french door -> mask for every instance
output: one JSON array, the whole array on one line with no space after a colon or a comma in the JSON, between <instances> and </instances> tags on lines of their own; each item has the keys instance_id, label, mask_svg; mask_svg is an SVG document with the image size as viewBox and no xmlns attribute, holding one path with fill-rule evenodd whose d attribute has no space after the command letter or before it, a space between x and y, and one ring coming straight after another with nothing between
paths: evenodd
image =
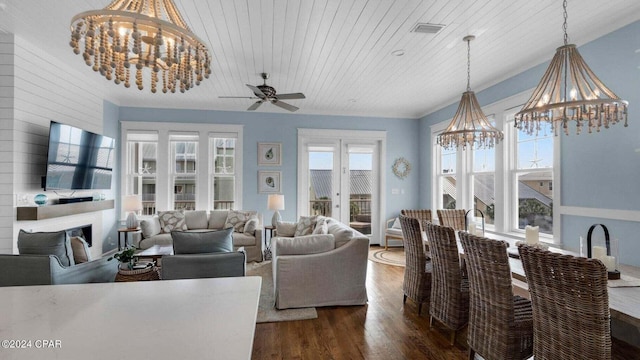
<instances>
[{"instance_id":1,"label":"french door","mask_svg":"<svg viewBox=\"0 0 640 360\"><path fill-rule=\"evenodd\" d=\"M385 137L383 132L319 130L299 129L298 215L322 215L334 218L369 236L373 243L379 243L382 222L381 211L384 198L381 188L384 182L381 178L382 154Z\"/></svg>"}]
</instances>

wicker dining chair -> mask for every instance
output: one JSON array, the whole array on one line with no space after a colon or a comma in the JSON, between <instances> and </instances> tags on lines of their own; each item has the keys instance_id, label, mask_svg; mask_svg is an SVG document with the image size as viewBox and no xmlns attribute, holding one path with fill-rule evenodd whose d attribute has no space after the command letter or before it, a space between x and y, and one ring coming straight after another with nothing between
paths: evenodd
<instances>
[{"instance_id":1,"label":"wicker dining chair","mask_svg":"<svg viewBox=\"0 0 640 360\"><path fill-rule=\"evenodd\" d=\"M433 222L431 209L401 209L401 215L418 219L422 227L424 221L431 223ZM429 250L426 242L423 242L423 250L429 257L428 252ZM424 232L424 228L422 228L422 232Z\"/></svg>"},{"instance_id":2,"label":"wicker dining chair","mask_svg":"<svg viewBox=\"0 0 640 360\"><path fill-rule=\"evenodd\" d=\"M423 303L430 301L431 287L432 265L430 260L423 251L422 230L419 219L400 215L400 220L405 243L405 257L406 261L403 284L403 305L408 297L418 304L418 314L420 315Z\"/></svg>"},{"instance_id":3,"label":"wicker dining chair","mask_svg":"<svg viewBox=\"0 0 640 360\"><path fill-rule=\"evenodd\" d=\"M473 359L476 353L488 360L519 359L525 359L531 357L533 350L533 325L531 301L513 294L511 273L507 251L508 243L472 235L463 231L458 232L463 246L467 272L469 277L470 294L468 335L469 359Z\"/></svg>"},{"instance_id":4,"label":"wicker dining chair","mask_svg":"<svg viewBox=\"0 0 640 360\"><path fill-rule=\"evenodd\" d=\"M611 359L610 311L608 297L606 267L598 260L559 254L521 243L518 248L529 287L533 309L534 347L533 352L536 360L555 359Z\"/></svg>"},{"instance_id":5,"label":"wicker dining chair","mask_svg":"<svg viewBox=\"0 0 640 360\"><path fill-rule=\"evenodd\" d=\"M430 250L433 270L432 277L430 308L430 327L432 327L434 318L451 330L450 343L454 344L458 330L462 329L467 325L469 316L469 281L462 270L455 232L452 228L424 222L423 226L429 240Z\"/></svg>"},{"instance_id":6,"label":"wicker dining chair","mask_svg":"<svg viewBox=\"0 0 640 360\"><path fill-rule=\"evenodd\" d=\"M437 214L440 225L443 226L450 227L457 231L460 230L466 230L465 225L465 209L438 209Z\"/></svg>"}]
</instances>

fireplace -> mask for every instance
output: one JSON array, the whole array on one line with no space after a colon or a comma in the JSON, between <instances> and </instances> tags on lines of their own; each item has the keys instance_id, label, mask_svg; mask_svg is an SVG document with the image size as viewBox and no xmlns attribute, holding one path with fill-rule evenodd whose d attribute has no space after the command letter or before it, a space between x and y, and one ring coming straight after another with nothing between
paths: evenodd
<instances>
[{"instance_id":1,"label":"fireplace","mask_svg":"<svg viewBox=\"0 0 640 360\"><path fill-rule=\"evenodd\" d=\"M65 230L68 236L71 237L76 236L80 236L84 238L90 248L92 245L92 225L90 224L88 225L83 225L78 227L67 229Z\"/></svg>"}]
</instances>

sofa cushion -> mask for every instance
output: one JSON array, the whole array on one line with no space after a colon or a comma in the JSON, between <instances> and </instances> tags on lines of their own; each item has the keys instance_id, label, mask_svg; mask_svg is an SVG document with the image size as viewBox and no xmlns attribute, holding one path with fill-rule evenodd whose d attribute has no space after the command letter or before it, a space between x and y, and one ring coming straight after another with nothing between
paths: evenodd
<instances>
[{"instance_id":1,"label":"sofa cushion","mask_svg":"<svg viewBox=\"0 0 640 360\"><path fill-rule=\"evenodd\" d=\"M228 215L229 210L212 210L210 213L208 227L210 229L222 229L225 227L225 223Z\"/></svg>"},{"instance_id":2,"label":"sofa cushion","mask_svg":"<svg viewBox=\"0 0 640 360\"><path fill-rule=\"evenodd\" d=\"M21 229L18 238L18 246L19 254L36 255L53 255L57 256L63 266L71 266L75 264L73 257L73 252L71 247L70 240L65 231L49 232L27 232Z\"/></svg>"},{"instance_id":3,"label":"sofa cushion","mask_svg":"<svg viewBox=\"0 0 640 360\"><path fill-rule=\"evenodd\" d=\"M144 238L139 242L137 247L142 250L147 249L155 245L172 245L172 240L171 233L162 233L153 236L149 238Z\"/></svg>"},{"instance_id":4,"label":"sofa cushion","mask_svg":"<svg viewBox=\"0 0 640 360\"><path fill-rule=\"evenodd\" d=\"M334 236L330 234L323 235L309 235L291 238L277 238L277 256L284 255L302 255L320 253L326 252L335 249L335 243Z\"/></svg>"},{"instance_id":5,"label":"sofa cushion","mask_svg":"<svg viewBox=\"0 0 640 360\"><path fill-rule=\"evenodd\" d=\"M175 230L178 231L182 231L187 230L184 211L180 210L174 211L162 211L158 212L159 220L162 232L169 233Z\"/></svg>"},{"instance_id":6,"label":"sofa cushion","mask_svg":"<svg viewBox=\"0 0 640 360\"><path fill-rule=\"evenodd\" d=\"M312 233L313 234L328 234L328 227L327 223L326 218L323 218L318 220Z\"/></svg>"},{"instance_id":7,"label":"sofa cushion","mask_svg":"<svg viewBox=\"0 0 640 360\"><path fill-rule=\"evenodd\" d=\"M70 238L70 243L72 248L74 261L76 265L77 264L88 262L92 260L88 245L84 238L80 236L74 236Z\"/></svg>"},{"instance_id":8,"label":"sofa cushion","mask_svg":"<svg viewBox=\"0 0 640 360\"><path fill-rule=\"evenodd\" d=\"M278 221L276 224L276 236L290 237L294 236L297 224L298 223L292 222L286 222Z\"/></svg>"},{"instance_id":9,"label":"sofa cushion","mask_svg":"<svg viewBox=\"0 0 640 360\"><path fill-rule=\"evenodd\" d=\"M393 228L388 228L385 230L385 234L397 236L401 237L403 236L402 231L401 229L397 229L392 227Z\"/></svg>"},{"instance_id":10,"label":"sofa cushion","mask_svg":"<svg viewBox=\"0 0 640 360\"><path fill-rule=\"evenodd\" d=\"M348 242L353 238L354 234L353 230L347 227L341 223L335 223L329 226L329 234L333 234L335 240L335 244L336 248L340 247Z\"/></svg>"},{"instance_id":11,"label":"sofa cushion","mask_svg":"<svg viewBox=\"0 0 640 360\"><path fill-rule=\"evenodd\" d=\"M185 211L185 220L187 229L191 230L194 229L206 229L208 226L208 222L207 211L203 210L198 210L194 211Z\"/></svg>"},{"instance_id":12,"label":"sofa cushion","mask_svg":"<svg viewBox=\"0 0 640 360\"><path fill-rule=\"evenodd\" d=\"M244 228L243 233L253 236L258 226L258 221L257 217L253 217L255 218L252 218L246 222Z\"/></svg>"},{"instance_id":13,"label":"sofa cushion","mask_svg":"<svg viewBox=\"0 0 640 360\"><path fill-rule=\"evenodd\" d=\"M228 252L233 252L233 246L232 233L233 229L229 228L229 229L206 231L189 232L181 231L172 231L171 235L173 243L174 254L198 254L205 253Z\"/></svg>"},{"instance_id":14,"label":"sofa cushion","mask_svg":"<svg viewBox=\"0 0 640 360\"><path fill-rule=\"evenodd\" d=\"M161 227L159 217L156 215L151 218L140 221L140 225L143 237L146 238L156 235L161 233Z\"/></svg>"},{"instance_id":15,"label":"sofa cushion","mask_svg":"<svg viewBox=\"0 0 640 360\"><path fill-rule=\"evenodd\" d=\"M229 210L226 221L225 220L224 228L233 227L235 232L244 232L244 227L246 222L251 218L253 214L251 212L247 211Z\"/></svg>"},{"instance_id":16,"label":"sofa cushion","mask_svg":"<svg viewBox=\"0 0 640 360\"><path fill-rule=\"evenodd\" d=\"M312 233L315 227L317 220L317 215L312 216L301 216L297 224L294 236L301 236L308 235Z\"/></svg>"},{"instance_id":17,"label":"sofa cushion","mask_svg":"<svg viewBox=\"0 0 640 360\"><path fill-rule=\"evenodd\" d=\"M254 235L250 235L243 233L238 233L236 232L232 234L233 240L233 244L235 247L244 246L251 246L258 245L260 244L256 244L256 239Z\"/></svg>"}]
</instances>

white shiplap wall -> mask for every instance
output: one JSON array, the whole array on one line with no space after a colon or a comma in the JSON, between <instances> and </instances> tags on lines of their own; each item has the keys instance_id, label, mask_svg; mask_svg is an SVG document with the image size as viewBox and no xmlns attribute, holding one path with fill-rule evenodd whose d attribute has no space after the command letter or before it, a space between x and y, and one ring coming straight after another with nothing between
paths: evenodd
<instances>
[{"instance_id":1,"label":"white shiplap wall","mask_svg":"<svg viewBox=\"0 0 640 360\"><path fill-rule=\"evenodd\" d=\"M60 62L19 36L15 36L13 44L13 103L11 127L13 143L13 154L8 160L2 159L0 161L13 161L13 172L9 174L12 181L9 191L3 187L0 194L8 193L13 200L18 195L27 194L30 201L36 193L42 192L41 183L41 176L45 175L49 122L54 120L102 134L103 124L103 109L104 89L99 76L91 77L92 72L84 73L76 70ZM13 222L13 231L1 232L0 237L0 251L17 253L15 240L20 229L39 231L52 231L93 223L93 240L92 255L101 256L103 235L103 221L115 221L115 210L107 210L112 214L90 213L40 221L15 221L15 200L0 203L0 216L10 215ZM45 192L50 199L59 198L55 192ZM104 192L109 200L115 197L113 191ZM74 196L91 195L93 192L75 193Z\"/></svg>"},{"instance_id":2,"label":"white shiplap wall","mask_svg":"<svg viewBox=\"0 0 640 360\"><path fill-rule=\"evenodd\" d=\"M14 39L13 35L7 34L0 34L0 234L13 234L14 213L13 208L14 199L13 192L13 128L14 68ZM6 238L0 238L0 253L10 253L13 248L13 242L11 237Z\"/></svg>"}]
</instances>

